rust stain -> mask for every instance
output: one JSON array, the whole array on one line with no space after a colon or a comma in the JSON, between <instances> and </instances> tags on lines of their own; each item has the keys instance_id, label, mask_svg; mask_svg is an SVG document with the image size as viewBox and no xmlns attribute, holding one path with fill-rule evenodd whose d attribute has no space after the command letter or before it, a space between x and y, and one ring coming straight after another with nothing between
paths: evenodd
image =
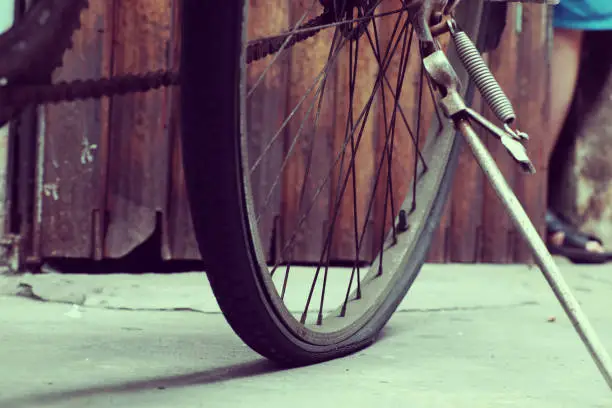
<instances>
[{"instance_id":1,"label":"rust stain","mask_svg":"<svg viewBox=\"0 0 612 408\"><path fill-rule=\"evenodd\" d=\"M335 85L334 70L328 75L321 103L321 112L316 129L313 125L318 103L316 98L321 82L317 78L326 65L333 37L333 30L325 30L313 38L292 48L288 67L287 98L283 119L298 106L303 97L312 88L310 94L302 103L296 114L287 127L284 144L281 155L288 160L282 175L282 197L280 219L277 237L280 241L280 250L284 251L291 240L294 250L281 253L279 258L295 260L301 259L312 262L318 262L322 253L323 227L329 215L329 183L325 184L321 193L315 201L314 193L329 171L331 158L330 138L333 133ZM292 3L289 12L293 24L302 17L308 5ZM298 222L312 202L311 214L300 227ZM310 163L309 177L305 179L308 163ZM300 191L305 184L303 197Z\"/></svg>"},{"instance_id":2,"label":"rust stain","mask_svg":"<svg viewBox=\"0 0 612 408\"><path fill-rule=\"evenodd\" d=\"M141 94L132 94L113 98L110 123L110 140L107 206L109 220L105 244L106 256L119 257L126 254L149 237L156 227L157 211L165 212L169 173L170 145L168 135L164 128L164 109L166 90L159 90ZM168 63L166 52L170 39L171 14L172 0L155 1L151 0L136 0L117 3L114 45L114 73L140 72L167 68Z\"/></svg>"},{"instance_id":3,"label":"rust stain","mask_svg":"<svg viewBox=\"0 0 612 408\"><path fill-rule=\"evenodd\" d=\"M41 165L38 186L40 190L36 199L40 214L39 224L41 256L88 257L93 253L95 244L92 239L92 214L103 194L98 182L103 172L103 163L95 160L96 149L103 139L107 100L79 101L46 106L43 110L44 120L41 131L43 135L39 142ZM73 37L73 47L64 55L64 66L54 74L55 80L68 80L78 78L91 78L111 74L106 59L106 44L110 38L107 27L111 19L106 17L111 15L110 5L106 2L92 2L89 9L81 15L82 28Z\"/></svg>"}]
</instances>

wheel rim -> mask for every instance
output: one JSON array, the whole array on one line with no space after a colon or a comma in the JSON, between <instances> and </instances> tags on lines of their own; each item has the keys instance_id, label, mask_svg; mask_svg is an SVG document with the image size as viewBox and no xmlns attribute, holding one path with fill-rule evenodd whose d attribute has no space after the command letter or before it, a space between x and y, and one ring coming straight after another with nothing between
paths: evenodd
<instances>
[{"instance_id":1,"label":"wheel rim","mask_svg":"<svg viewBox=\"0 0 612 408\"><path fill-rule=\"evenodd\" d=\"M365 325L400 278L431 211L453 144L453 131L432 103L433 91L419 64L418 46L402 1L378 1L350 9L352 13L334 11L335 19L313 37L289 48L291 37L281 39L280 51L248 64L245 70L242 153L247 212L262 284L280 319L297 338L313 344L327 345L344 341ZM249 61L263 52L252 49L263 38L277 37L288 27L298 27L324 10L318 1L309 0L288 10L268 5L250 7L245 55ZM303 239L309 233L322 234L317 255L311 246L319 240ZM283 83L289 80L292 85L286 96L282 97ZM315 266L296 266L295 259L313 262ZM321 212L328 213L327 225L320 228ZM347 263L349 268L332 268L337 260ZM352 18L359 20L349 27L340 24ZM293 219L277 219L281 210ZM325 159L316 158L315 153L328 152ZM293 36L308 32L300 28ZM416 92L420 103L412 104ZM332 284L344 284L338 289L331 288ZM372 224L379 226L372 232Z\"/></svg>"}]
</instances>

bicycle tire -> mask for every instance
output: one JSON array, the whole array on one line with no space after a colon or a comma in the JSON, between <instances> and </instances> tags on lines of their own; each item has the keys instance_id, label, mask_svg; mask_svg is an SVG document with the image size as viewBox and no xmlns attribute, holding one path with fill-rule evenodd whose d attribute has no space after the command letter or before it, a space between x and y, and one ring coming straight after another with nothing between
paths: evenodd
<instances>
[{"instance_id":1,"label":"bicycle tire","mask_svg":"<svg viewBox=\"0 0 612 408\"><path fill-rule=\"evenodd\" d=\"M347 355L372 344L412 285L425 259L450 189L461 144L452 128L445 127L446 152L421 223L416 226L415 239L404 255L401 268L362 315L343 330L320 334L305 325L297 325L279 303L280 295L271 286L262 263L262 250L259 238L253 231L252 197L248 180L245 176L245 61L245 1L229 1L222 8L209 2L183 0L181 79L182 149L186 183L193 224L200 251L208 266L208 278L222 312L233 329L248 346L265 357L289 366L315 363ZM475 37L479 31L482 2L471 2L472 9L459 8L458 18L466 32ZM448 56L456 68L460 67L455 51L451 49ZM468 100L474 88L470 85L464 91ZM458 72L465 84L466 73L458 68ZM210 60L218 64L218 69L211 66Z\"/></svg>"}]
</instances>

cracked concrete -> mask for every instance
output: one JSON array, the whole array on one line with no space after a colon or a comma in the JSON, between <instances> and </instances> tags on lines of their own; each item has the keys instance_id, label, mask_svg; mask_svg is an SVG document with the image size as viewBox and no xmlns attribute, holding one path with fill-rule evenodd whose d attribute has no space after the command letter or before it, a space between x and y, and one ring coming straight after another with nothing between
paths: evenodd
<instances>
[{"instance_id":1,"label":"cracked concrete","mask_svg":"<svg viewBox=\"0 0 612 408\"><path fill-rule=\"evenodd\" d=\"M461 265L427 265L376 345L356 355L317 366L281 371L245 347L223 320L203 274L87 276L50 274L0 278L0 408L42 407L237 407L312 406L315 400L318 407L411 405L417 407L541 407L611 407L612 396L538 270L522 266ZM612 266L562 266L563 272L605 344L612 349L612 295Z\"/></svg>"},{"instance_id":2,"label":"cracked concrete","mask_svg":"<svg viewBox=\"0 0 612 408\"><path fill-rule=\"evenodd\" d=\"M108 275L64 275L57 273L49 273L40 275L0 276L0 295L14 295L51 302L73 304L81 306L124 310L191 310L209 313L218 313L218 308L204 274L199 272L167 275L159 274L129 275L124 274ZM397 311L416 311L411 305L419 304L421 311L450 310L512 306L533 302L542 285L533 288L530 267L498 266L494 269L501 272L497 278L482 282L483 266L457 265L442 267L427 264L424 270L430 278L426 283L422 278L420 288L411 291L410 302L403 302ZM338 296L344 296L344 276L350 269L335 269L330 274L330 279L336 277L343 282L337 285L329 284L328 291L339 288ZM471 292L458 292L449 297L448 292L455 285L482 285L478 294ZM291 307L300 311L302 304L302 285L294 285L301 290L288 301ZM305 282L309 281L313 268L303 268L302 274L293 267L292 280L299 274ZM511 276L504 271L513 271Z\"/></svg>"}]
</instances>

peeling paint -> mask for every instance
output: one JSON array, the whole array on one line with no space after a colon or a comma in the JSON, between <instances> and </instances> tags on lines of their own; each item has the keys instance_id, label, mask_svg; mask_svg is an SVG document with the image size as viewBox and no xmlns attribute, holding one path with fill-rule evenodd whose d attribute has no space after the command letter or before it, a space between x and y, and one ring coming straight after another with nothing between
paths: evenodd
<instances>
[{"instance_id":1,"label":"peeling paint","mask_svg":"<svg viewBox=\"0 0 612 408\"><path fill-rule=\"evenodd\" d=\"M42 190L44 196L52 198L55 202L59 200L59 189L58 185L59 183L59 179L57 179L56 182L50 183L45 183Z\"/></svg>"},{"instance_id":2,"label":"peeling paint","mask_svg":"<svg viewBox=\"0 0 612 408\"><path fill-rule=\"evenodd\" d=\"M93 163L94 159L94 154L93 156L94 151L98 148L98 144L91 144L86 136L81 143L82 148L81 152L80 161L82 165Z\"/></svg>"}]
</instances>

